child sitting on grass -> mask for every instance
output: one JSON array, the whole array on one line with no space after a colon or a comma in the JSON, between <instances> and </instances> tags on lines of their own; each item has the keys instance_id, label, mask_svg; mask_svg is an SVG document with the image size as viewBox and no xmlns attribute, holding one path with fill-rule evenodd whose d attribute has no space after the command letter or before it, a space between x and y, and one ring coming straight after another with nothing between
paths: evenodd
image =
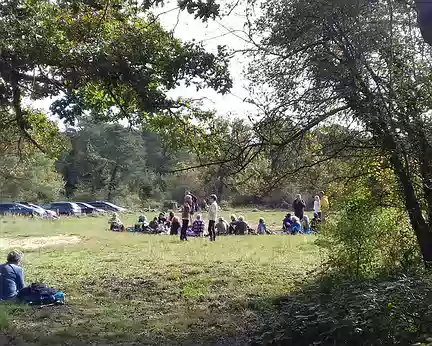
<instances>
[{"instance_id":1,"label":"child sitting on grass","mask_svg":"<svg viewBox=\"0 0 432 346\"><path fill-rule=\"evenodd\" d=\"M263 235L271 233L267 231L267 229L264 218L260 218L259 221L258 227L257 230L258 234L263 234Z\"/></svg>"},{"instance_id":2,"label":"child sitting on grass","mask_svg":"<svg viewBox=\"0 0 432 346\"><path fill-rule=\"evenodd\" d=\"M291 226L293 223L292 218L290 213L288 213L284 219L283 222L283 231L289 233L291 232Z\"/></svg>"},{"instance_id":3,"label":"child sitting on grass","mask_svg":"<svg viewBox=\"0 0 432 346\"><path fill-rule=\"evenodd\" d=\"M110 224L110 230L113 231L118 231L122 232L125 231L125 228L123 224L119 218L117 213L114 212L111 217L108 223Z\"/></svg>"},{"instance_id":4,"label":"child sitting on grass","mask_svg":"<svg viewBox=\"0 0 432 346\"><path fill-rule=\"evenodd\" d=\"M292 218L292 222L290 230L291 230L291 234L294 235L302 233L302 228L301 223L300 223L298 218L294 216Z\"/></svg>"},{"instance_id":5,"label":"child sitting on grass","mask_svg":"<svg viewBox=\"0 0 432 346\"><path fill-rule=\"evenodd\" d=\"M312 220L311 221L311 232L314 233L318 233L318 226L321 222L321 220L318 213L314 213L314 216Z\"/></svg>"},{"instance_id":6,"label":"child sitting on grass","mask_svg":"<svg viewBox=\"0 0 432 346\"><path fill-rule=\"evenodd\" d=\"M192 228L194 235L199 237L203 236L205 225L200 214L199 213L196 217L196 219L193 223Z\"/></svg>"}]
</instances>

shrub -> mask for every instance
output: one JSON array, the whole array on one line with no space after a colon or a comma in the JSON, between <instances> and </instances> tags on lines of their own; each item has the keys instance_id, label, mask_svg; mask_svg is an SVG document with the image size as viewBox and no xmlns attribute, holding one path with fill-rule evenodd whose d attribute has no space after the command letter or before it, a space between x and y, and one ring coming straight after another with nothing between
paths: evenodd
<instances>
[{"instance_id":1,"label":"shrub","mask_svg":"<svg viewBox=\"0 0 432 346\"><path fill-rule=\"evenodd\" d=\"M360 278L374 277L380 273L390 274L401 270L405 271L415 267L419 262L417 243L413 232L410 227L406 213L401 209L393 207L382 207L373 200L372 195L368 189L360 188L350 194L342 203L337 204L341 207L327 221L321 228L321 235L317 243L327 251L330 268L337 268L350 277L359 279Z\"/></svg>"}]
</instances>

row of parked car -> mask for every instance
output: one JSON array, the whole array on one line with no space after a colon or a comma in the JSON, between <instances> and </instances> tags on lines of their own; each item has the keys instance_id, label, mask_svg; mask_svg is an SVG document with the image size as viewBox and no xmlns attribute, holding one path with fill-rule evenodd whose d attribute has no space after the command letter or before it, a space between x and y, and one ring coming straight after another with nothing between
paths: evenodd
<instances>
[{"instance_id":1,"label":"row of parked car","mask_svg":"<svg viewBox=\"0 0 432 346\"><path fill-rule=\"evenodd\" d=\"M127 211L126 209L115 205L109 202L101 201L94 202L54 202L50 204L41 206L31 203L23 202L15 203L0 203L0 215L21 215L47 217L57 217L62 215L76 216L94 214L92 215L103 214L109 212L123 212Z\"/></svg>"}]
</instances>

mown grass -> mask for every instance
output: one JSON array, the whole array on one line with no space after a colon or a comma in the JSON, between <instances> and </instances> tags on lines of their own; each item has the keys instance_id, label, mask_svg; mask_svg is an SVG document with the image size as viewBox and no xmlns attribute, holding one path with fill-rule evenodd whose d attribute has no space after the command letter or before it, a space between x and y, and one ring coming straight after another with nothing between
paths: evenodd
<instances>
[{"instance_id":1,"label":"mown grass","mask_svg":"<svg viewBox=\"0 0 432 346\"><path fill-rule=\"evenodd\" d=\"M63 307L37 309L7 305L0 306L0 332L9 344L36 345L143 344L226 345L247 344L254 333L262 327L266 314L273 308L272 297L288 294L299 280L319 264L320 259L314 236L268 236L220 237L212 244L206 239L193 239L183 244L175 237L108 232L106 218L65 219L54 221L7 219L0 223L0 238L60 235L76 235L82 238L81 242L74 245L26 250L23 264L28 282L42 281L66 293L67 305ZM278 230L285 212L251 212L236 210L223 213L227 219L230 213L241 214L255 226L260 217L265 217L269 228ZM137 215L124 216L126 224L133 224ZM0 258L4 258L7 252L0 249Z\"/></svg>"}]
</instances>

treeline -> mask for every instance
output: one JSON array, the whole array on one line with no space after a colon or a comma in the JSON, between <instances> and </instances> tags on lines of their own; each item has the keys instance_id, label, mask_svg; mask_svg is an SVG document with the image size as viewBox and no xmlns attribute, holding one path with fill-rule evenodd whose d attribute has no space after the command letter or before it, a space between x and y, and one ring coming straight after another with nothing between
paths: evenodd
<instances>
[{"instance_id":1,"label":"treeline","mask_svg":"<svg viewBox=\"0 0 432 346\"><path fill-rule=\"evenodd\" d=\"M43 153L32 146L27 145L25 150L20 151L19 142L3 148L1 171L3 178L0 187L1 200L23 200L35 202L45 202L65 199L78 201L99 200L107 200L130 206L171 206L173 201L180 201L186 190L191 190L198 196L203 198L212 193L218 193L224 202L236 205L266 205L272 207L289 208L295 194L301 191L312 204L313 195L330 182L323 182L324 167L304 169L289 175L277 184L271 180L271 176L280 176L281 171L289 172L291 166L296 166L297 157L304 161L304 153L293 153L289 154L268 152L254 159L248 168L238 171L239 163L234 161L222 162L189 170L188 167L200 166L200 160L194 152L185 150L169 150L163 143L161 136L153 132L125 127L119 124L94 122L90 119L83 119L76 126L57 133L58 153ZM219 119L226 127L227 131L223 136L234 148L235 134L232 129L240 129L244 134L249 127L244 121ZM226 142L220 141L219 144L222 149Z\"/></svg>"}]
</instances>

